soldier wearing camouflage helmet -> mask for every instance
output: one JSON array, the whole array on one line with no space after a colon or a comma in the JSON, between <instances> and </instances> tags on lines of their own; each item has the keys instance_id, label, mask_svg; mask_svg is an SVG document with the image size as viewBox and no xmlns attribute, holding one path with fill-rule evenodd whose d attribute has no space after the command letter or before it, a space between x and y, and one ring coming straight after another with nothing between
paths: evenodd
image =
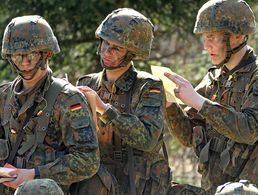
<instances>
[{"instance_id":1,"label":"soldier wearing camouflage helmet","mask_svg":"<svg viewBox=\"0 0 258 195\"><path fill-rule=\"evenodd\" d=\"M216 195L258 195L258 188L252 184L248 183L250 182L246 180L241 180L238 182L228 182L222 185L218 186L217 190L215 194Z\"/></svg>"},{"instance_id":2,"label":"soldier wearing camouflage helmet","mask_svg":"<svg viewBox=\"0 0 258 195\"><path fill-rule=\"evenodd\" d=\"M36 179L32 180L28 180L22 183L17 189L14 194L15 195L36 195L34 194L41 195L64 195L63 191L61 189L54 180L50 179Z\"/></svg>"},{"instance_id":3,"label":"soldier wearing camouflage helmet","mask_svg":"<svg viewBox=\"0 0 258 195\"><path fill-rule=\"evenodd\" d=\"M58 43L51 28L45 19L40 16L34 15L15 17L7 26L4 33L2 45L2 57L8 60L15 71L20 75L9 83L5 84L0 87L1 96L0 99L0 116L1 120L0 131L0 165L14 169L10 174L15 176L15 180L0 184L3 189L0 194L13 194L14 190L20 184L26 180L31 180L41 178L47 178L55 180L65 193L69 193L69 186L73 183L89 178L96 173L99 167L99 158L97 136L95 127L89 105L85 98L78 89L62 79L58 79L54 77L48 63L52 56L60 51Z\"/></svg>"},{"instance_id":4,"label":"soldier wearing camouflage helmet","mask_svg":"<svg viewBox=\"0 0 258 195\"><path fill-rule=\"evenodd\" d=\"M173 81L178 86L174 91L176 96L188 106L183 110L177 103L169 103L167 109L167 113L169 122L172 132L182 144L188 147L193 147L199 160L199 165L198 170L202 177L202 187L206 190L208 194L214 194L218 186L230 181L238 181L241 179L246 179L258 186L258 155L257 157L258 148L257 144L258 138L258 89L257 58L252 48L247 45L248 36L256 32L256 24L254 14L248 4L243 0L210 0L202 6L198 13L194 29L194 32L202 37L204 48L207 52L213 65L209 69L207 74L198 86L194 89L189 81L179 75L166 73L164 74Z\"/></svg>"},{"instance_id":5,"label":"soldier wearing camouflage helmet","mask_svg":"<svg viewBox=\"0 0 258 195\"><path fill-rule=\"evenodd\" d=\"M77 84L81 90L87 97L87 92L95 93L98 129L98 137L100 149L101 161L101 165L99 171L90 181L82 182L82 184L87 183L88 188L83 191L75 191L75 194L150 194L165 194L170 177L170 173L167 160L164 153L163 140L164 117L165 99L163 86L160 80L145 72L137 71L133 64L133 60L137 59L144 60L148 58L150 53L153 39L153 24L142 14L132 9L126 8L121 8L114 11L108 15L96 30L96 37L100 39L100 45L98 51L103 68L102 72L87 75L80 78Z\"/></svg>"}]
</instances>

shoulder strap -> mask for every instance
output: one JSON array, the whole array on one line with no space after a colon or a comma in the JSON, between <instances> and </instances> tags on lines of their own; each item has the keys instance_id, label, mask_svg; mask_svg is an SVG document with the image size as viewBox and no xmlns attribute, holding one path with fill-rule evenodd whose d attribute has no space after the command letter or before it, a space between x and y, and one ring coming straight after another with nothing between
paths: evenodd
<instances>
[{"instance_id":1,"label":"shoulder strap","mask_svg":"<svg viewBox=\"0 0 258 195\"><path fill-rule=\"evenodd\" d=\"M56 99L58 95L64 87L69 83L65 81L66 80L55 78L53 78L53 81L50 86L47 92L46 93L45 98L47 102L47 107L39 118L37 122L36 130L37 128L35 142L33 147L30 151L28 155L26 157L27 162L31 156L35 151L38 145L42 143L43 143L45 136L46 136L47 128L49 124L50 118Z\"/></svg>"},{"instance_id":2,"label":"shoulder strap","mask_svg":"<svg viewBox=\"0 0 258 195\"><path fill-rule=\"evenodd\" d=\"M94 73L81 77L78 81L76 85L78 86L83 85L83 86L87 86L91 87L94 91L98 91L99 87L100 87L100 83L102 76L102 72L98 72L100 73Z\"/></svg>"},{"instance_id":3,"label":"shoulder strap","mask_svg":"<svg viewBox=\"0 0 258 195\"><path fill-rule=\"evenodd\" d=\"M14 85L14 82L13 82L9 85L11 86L7 89L5 90L9 90L8 91L5 103L4 104L4 112L2 117L1 115L2 119L1 124L3 126L5 133L5 138L8 139L9 139L9 126L6 124L8 124L11 112L10 99L11 101L12 95L12 89Z\"/></svg>"},{"instance_id":4,"label":"shoulder strap","mask_svg":"<svg viewBox=\"0 0 258 195\"><path fill-rule=\"evenodd\" d=\"M34 112L37 105L37 103L34 103L32 107L30 107L26 116L26 118L21 129L20 129L18 133L17 138L14 145L13 146L9 156L8 157L6 162L10 164L12 164L14 160L15 156L22 141L25 135L25 128L24 128L30 119Z\"/></svg>"}]
</instances>

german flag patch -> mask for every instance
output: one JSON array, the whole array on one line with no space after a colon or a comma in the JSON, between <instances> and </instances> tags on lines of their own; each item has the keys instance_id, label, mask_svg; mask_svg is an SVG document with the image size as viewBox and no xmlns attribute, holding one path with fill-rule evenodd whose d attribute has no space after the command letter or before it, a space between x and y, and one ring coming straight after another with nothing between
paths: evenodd
<instances>
[{"instance_id":1,"label":"german flag patch","mask_svg":"<svg viewBox=\"0 0 258 195\"><path fill-rule=\"evenodd\" d=\"M160 93L160 88L155 88L151 87L150 89L149 87L149 92Z\"/></svg>"},{"instance_id":2,"label":"german flag patch","mask_svg":"<svg viewBox=\"0 0 258 195\"><path fill-rule=\"evenodd\" d=\"M80 103L76 103L78 104L71 105L69 109L71 110L69 111L73 111L81 109L82 107Z\"/></svg>"}]
</instances>

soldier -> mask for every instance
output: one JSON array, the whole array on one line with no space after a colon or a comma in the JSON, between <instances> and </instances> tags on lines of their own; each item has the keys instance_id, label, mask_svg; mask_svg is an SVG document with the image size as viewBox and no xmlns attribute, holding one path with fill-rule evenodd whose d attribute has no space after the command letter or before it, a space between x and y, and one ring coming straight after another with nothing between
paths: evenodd
<instances>
[{"instance_id":1,"label":"soldier","mask_svg":"<svg viewBox=\"0 0 258 195\"><path fill-rule=\"evenodd\" d=\"M31 180L28 180L22 183L16 190L14 195L36 195L34 194L43 195L64 195L64 194L61 189L56 183L54 180L50 179L35 179Z\"/></svg>"},{"instance_id":2,"label":"soldier","mask_svg":"<svg viewBox=\"0 0 258 195\"><path fill-rule=\"evenodd\" d=\"M16 169L9 174L16 177L15 181L5 182L3 189L5 194L13 194L15 188L17 188L23 181L41 178L50 178L57 182L57 183L66 194L71 183L77 182L93 176L97 171L99 167L99 157L97 136L90 108L88 103L83 95L78 89L67 82L61 79L54 78L51 69L49 68L48 61L52 56L60 51L58 43L48 23L40 16L33 15L14 18L7 26L4 33L2 45L2 57L8 60L12 67L19 76L9 83L4 85L0 88L1 93L0 100L1 133L0 146L1 150L0 155L0 159L2 164L6 163L4 167L13 167Z\"/></svg>"},{"instance_id":3,"label":"soldier","mask_svg":"<svg viewBox=\"0 0 258 195\"><path fill-rule=\"evenodd\" d=\"M258 148L257 144L258 136L258 89L257 58L252 48L247 45L248 36L256 31L256 25L253 12L245 1L241 0L210 0L202 6L198 13L194 29L194 33L201 35L203 40L204 48L208 53L213 65L208 72L199 85L194 90L189 81L178 75L166 73L164 74L178 86L174 91L176 96L182 100L188 107L184 111L178 104L174 103L170 104L167 108L167 113L170 126L172 132L182 144L188 147L193 147L198 157L199 161L198 171L202 176L202 187L206 190L208 194L214 194L218 186L230 181L238 181L241 179L246 179L257 185L258 183Z\"/></svg>"},{"instance_id":4,"label":"soldier","mask_svg":"<svg viewBox=\"0 0 258 195\"><path fill-rule=\"evenodd\" d=\"M153 24L142 14L132 9L126 8L121 8L114 11L108 15L96 30L96 37L100 39L100 43L98 53L100 57L103 68L102 72L90 74L82 77L78 80L77 84L81 90L86 96L89 91L95 94L98 127L97 131L100 149L101 161L100 169L90 182L87 183L88 187L83 191L74 194L149 194L165 194L168 183L169 183L170 173L167 160L164 154L163 145L164 112L165 106L165 99L163 86L160 80L145 72L137 71L133 64L133 60L138 59L142 60L147 59L151 50L153 38Z\"/></svg>"}]
</instances>

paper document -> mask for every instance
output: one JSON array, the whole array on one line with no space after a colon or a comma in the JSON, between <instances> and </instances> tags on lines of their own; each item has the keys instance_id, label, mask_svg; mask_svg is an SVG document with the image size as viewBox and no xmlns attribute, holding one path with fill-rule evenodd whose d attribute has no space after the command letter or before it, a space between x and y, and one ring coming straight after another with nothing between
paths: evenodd
<instances>
[{"instance_id":1,"label":"paper document","mask_svg":"<svg viewBox=\"0 0 258 195\"><path fill-rule=\"evenodd\" d=\"M163 83L165 91L166 97L167 102L175 102L179 104L183 104L183 102L175 96L174 91L175 87L176 89L176 84L175 84L169 79L165 76L164 75L165 71L166 72L173 74L173 72L168 67L156 66L151 66L151 70L153 75L161 79Z\"/></svg>"}]
</instances>

